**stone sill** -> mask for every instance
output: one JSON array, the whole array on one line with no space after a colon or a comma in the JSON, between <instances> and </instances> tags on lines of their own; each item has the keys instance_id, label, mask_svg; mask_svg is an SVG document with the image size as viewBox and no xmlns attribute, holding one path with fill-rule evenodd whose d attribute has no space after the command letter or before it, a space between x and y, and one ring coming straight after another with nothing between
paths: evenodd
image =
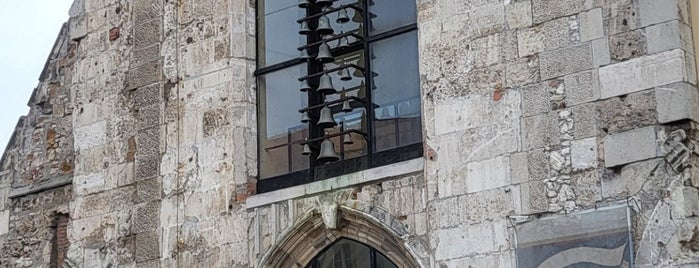
<instances>
[{"instance_id":1,"label":"stone sill","mask_svg":"<svg viewBox=\"0 0 699 268\"><path fill-rule=\"evenodd\" d=\"M72 184L72 176L65 176L63 177L55 178L48 182L38 185L28 186L20 188L14 189L10 192L9 199L14 199L22 197L29 195L38 193L57 188Z\"/></svg>"},{"instance_id":2,"label":"stone sill","mask_svg":"<svg viewBox=\"0 0 699 268\"><path fill-rule=\"evenodd\" d=\"M350 186L372 182L388 178L421 171L424 169L424 158L418 158L410 160L348 174L331 178L324 180L296 186L274 191L255 195L248 197L246 203L247 208L254 208L286 200L309 196L320 193Z\"/></svg>"}]
</instances>

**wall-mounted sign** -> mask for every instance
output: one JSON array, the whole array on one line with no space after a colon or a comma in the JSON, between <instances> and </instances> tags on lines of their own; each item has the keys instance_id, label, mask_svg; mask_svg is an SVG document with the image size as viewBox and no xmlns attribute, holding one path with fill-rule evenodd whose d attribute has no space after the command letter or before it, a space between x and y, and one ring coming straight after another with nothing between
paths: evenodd
<instances>
[{"instance_id":1,"label":"wall-mounted sign","mask_svg":"<svg viewBox=\"0 0 699 268\"><path fill-rule=\"evenodd\" d=\"M536 220L515 226L517 243L517 267L521 268L602 267L633 267L633 249L630 231L631 217L631 211L628 206L606 208Z\"/></svg>"}]
</instances>

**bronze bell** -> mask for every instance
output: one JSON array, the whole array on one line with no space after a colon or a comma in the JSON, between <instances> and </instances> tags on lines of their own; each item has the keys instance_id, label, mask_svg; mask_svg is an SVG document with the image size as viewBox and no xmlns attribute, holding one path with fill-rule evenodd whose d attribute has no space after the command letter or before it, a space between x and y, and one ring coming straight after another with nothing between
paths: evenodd
<instances>
[{"instance_id":1,"label":"bronze bell","mask_svg":"<svg viewBox=\"0 0 699 268\"><path fill-rule=\"evenodd\" d=\"M299 90L303 92L309 91L313 88L309 85L308 80L305 80L299 83L301 84Z\"/></svg>"},{"instance_id":2,"label":"bronze bell","mask_svg":"<svg viewBox=\"0 0 699 268\"><path fill-rule=\"evenodd\" d=\"M347 81L352 80L352 76L350 75L349 68L345 68L341 71L341 75L340 80L345 81Z\"/></svg>"},{"instance_id":3,"label":"bronze bell","mask_svg":"<svg viewBox=\"0 0 699 268\"><path fill-rule=\"evenodd\" d=\"M307 0L299 0L298 7L303 8L307 8L312 4Z\"/></svg>"},{"instance_id":4,"label":"bronze bell","mask_svg":"<svg viewBox=\"0 0 699 268\"><path fill-rule=\"evenodd\" d=\"M331 6L333 4L333 0L317 0L315 3L316 5L321 6Z\"/></svg>"},{"instance_id":5,"label":"bronze bell","mask_svg":"<svg viewBox=\"0 0 699 268\"><path fill-rule=\"evenodd\" d=\"M335 152L335 147L333 143L328 139L327 138L321 143L321 147L319 155L317 159L318 161L325 162L331 162L338 161L340 158L336 151Z\"/></svg>"},{"instance_id":6,"label":"bronze bell","mask_svg":"<svg viewBox=\"0 0 699 268\"><path fill-rule=\"evenodd\" d=\"M342 111L348 113L353 111L353 109L350 104L349 100L346 100L343 102Z\"/></svg>"},{"instance_id":7,"label":"bronze bell","mask_svg":"<svg viewBox=\"0 0 699 268\"><path fill-rule=\"evenodd\" d=\"M337 124L333 116L331 109L327 106L326 106L321 109L320 113L320 117L316 125L322 128L331 128L336 126Z\"/></svg>"},{"instance_id":8,"label":"bronze bell","mask_svg":"<svg viewBox=\"0 0 699 268\"><path fill-rule=\"evenodd\" d=\"M312 120L311 119L307 111L305 112L304 112L300 121L300 122L304 123L308 123Z\"/></svg>"},{"instance_id":9,"label":"bronze bell","mask_svg":"<svg viewBox=\"0 0 699 268\"><path fill-rule=\"evenodd\" d=\"M301 52L300 59L304 60L305 61L310 61L312 58L308 53L307 49L303 49Z\"/></svg>"},{"instance_id":10,"label":"bronze bell","mask_svg":"<svg viewBox=\"0 0 699 268\"><path fill-rule=\"evenodd\" d=\"M366 97L366 86L364 82L364 80L362 80L360 84L359 89L356 94L357 97L361 99L367 98Z\"/></svg>"},{"instance_id":11,"label":"bronze bell","mask_svg":"<svg viewBox=\"0 0 699 268\"><path fill-rule=\"evenodd\" d=\"M319 51L317 56L316 59L317 60L322 63L327 63L332 62L334 61L334 57L332 55L330 51L330 48L326 42L323 42L319 47Z\"/></svg>"},{"instance_id":12,"label":"bronze bell","mask_svg":"<svg viewBox=\"0 0 699 268\"><path fill-rule=\"evenodd\" d=\"M311 31L309 27L307 22L306 21L302 21L304 22L301 22L301 26L299 30L299 34L304 35L308 35L312 32Z\"/></svg>"},{"instance_id":13,"label":"bronze bell","mask_svg":"<svg viewBox=\"0 0 699 268\"><path fill-rule=\"evenodd\" d=\"M343 144L350 145L354 143L353 141L350 133L348 133L343 136Z\"/></svg>"},{"instance_id":14,"label":"bronze bell","mask_svg":"<svg viewBox=\"0 0 699 268\"><path fill-rule=\"evenodd\" d=\"M312 153L311 148L310 150L310 145L307 143L305 144L303 146L303 150L301 154L304 155L311 155ZM305 139L306 143L308 140L308 138Z\"/></svg>"},{"instance_id":15,"label":"bronze bell","mask_svg":"<svg viewBox=\"0 0 699 268\"><path fill-rule=\"evenodd\" d=\"M321 93L326 95L333 94L337 92L333 86L331 77L326 73L320 77L319 82L319 86L316 91L317 93Z\"/></svg>"},{"instance_id":16,"label":"bronze bell","mask_svg":"<svg viewBox=\"0 0 699 268\"><path fill-rule=\"evenodd\" d=\"M329 35L333 33L334 31L330 24L329 18L325 15L323 15L323 16L319 18L318 25L317 29L316 27L316 32L320 34L321 35Z\"/></svg>"},{"instance_id":17,"label":"bronze bell","mask_svg":"<svg viewBox=\"0 0 699 268\"><path fill-rule=\"evenodd\" d=\"M341 48L347 47L349 44L349 38L346 36L339 39L338 38L338 43L336 47Z\"/></svg>"},{"instance_id":18,"label":"bronze bell","mask_svg":"<svg viewBox=\"0 0 699 268\"><path fill-rule=\"evenodd\" d=\"M346 23L350 21L350 18L348 17L348 13L346 9L341 9L338 14L338 18L336 20L337 23L341 23L342 24Z\"/></svg>"}]
</instances>

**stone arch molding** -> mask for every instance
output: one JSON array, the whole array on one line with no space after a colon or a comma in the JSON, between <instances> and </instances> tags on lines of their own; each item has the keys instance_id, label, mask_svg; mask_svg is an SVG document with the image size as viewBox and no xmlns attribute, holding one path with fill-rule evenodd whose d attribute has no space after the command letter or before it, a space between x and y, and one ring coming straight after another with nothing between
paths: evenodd
<instances>
[{"instance_id":1,"label":"stone arch molding","mask_svg":"<svg viewBox=\"0 0 699 268\"><path fill-rule=\"evenodd\" d=\"M293 226L283 233L277 243L270 248L261 259L257 267L262 268L291 267L302 268L324 249L335 241L341 238L348 238L358 241L374 248L386 256L399 267L412 268L424 268L429 259L425 242L417 236L409 234L405 226L386 211L372 205L351 200L339 200L337 195L333 198L319 197L315 203L315 207L303 215Z\"/></svg>"}]
</instances>

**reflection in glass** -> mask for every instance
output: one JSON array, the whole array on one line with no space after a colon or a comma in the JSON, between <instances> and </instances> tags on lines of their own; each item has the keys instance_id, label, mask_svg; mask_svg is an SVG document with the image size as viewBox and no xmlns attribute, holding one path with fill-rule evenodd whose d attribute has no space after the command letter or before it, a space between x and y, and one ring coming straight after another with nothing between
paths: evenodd
<instances>
[{"instance_id":1,"label":"reflection in glass","mask_svg":"<svg viewBox=\"0 0 699 268\"><path fill-rule=\"evenodd\" d=\"M414 0L400 0L384 1L377 0L373 1L369 1L369 7L371 26L370 33L374 35L414 23L415 23L417 17L416 12L416 5Z\"/></svg>"},{"instance_id":2,"label":"reflection in glass","mask_svg":"<svg viewBox=\"0 0 699 268\"><path fill-rule=\"evenodd\" d=\"M422 138L421 127L421 114L418 66L417 59L417 36L415 30L389 39L375 42L371 46L373 75L372 98L375 107L374 112L375 119L374 124L375 148L377 152L420 142Z\"/></svg>"},{"instance_id":3,"label":"reflection in glass","mask_svg":"<svg viewBox=\"0 0 699 268\"><path fill-rule=\"evenodd\" d=\"M315 258L306 268L398 268L380 253L373 249L363 244L347 239L341 239ZM372 264L372 254L376 256L376 262Z\"/></svg>"},{"instance_id":4,"label":"reflection in glass","mask_svg":"<svg viewBox=\"0 0 699 268\"><path fill-rule=\"evenodd\" d=\"M259 106L260 120L259 128L260 144L260 154L261 168L259 172L262 179L307 169L309 164L308 157L301 154L304 147L298 144L286 145L291 142L301 141L308 136L308 125L300 122L302 115L296 111L307 106L308 99L306 93L299 91L295 83L288 83L298 78L306 75L306 68L303 64L276 71L259 77L260 98L264 100Z\"/></svg>"},{"instance_id":5,"label":"reflection in glass","mask_svg":"<svg viewBox=\"0 0 699 268\"><path fill-rule=\"evenodd\" d=\"M306 43L306 37L298 33L300 26L295 20L305 16L305 10L298 7L296 1L280 0L267 0L265 1L258 1L258 14L259 18L258 23L258 63L260 67L267 66L293 59L299 57L300 53L297 49L300 45Z\"/></svg>"}]
</instances>

